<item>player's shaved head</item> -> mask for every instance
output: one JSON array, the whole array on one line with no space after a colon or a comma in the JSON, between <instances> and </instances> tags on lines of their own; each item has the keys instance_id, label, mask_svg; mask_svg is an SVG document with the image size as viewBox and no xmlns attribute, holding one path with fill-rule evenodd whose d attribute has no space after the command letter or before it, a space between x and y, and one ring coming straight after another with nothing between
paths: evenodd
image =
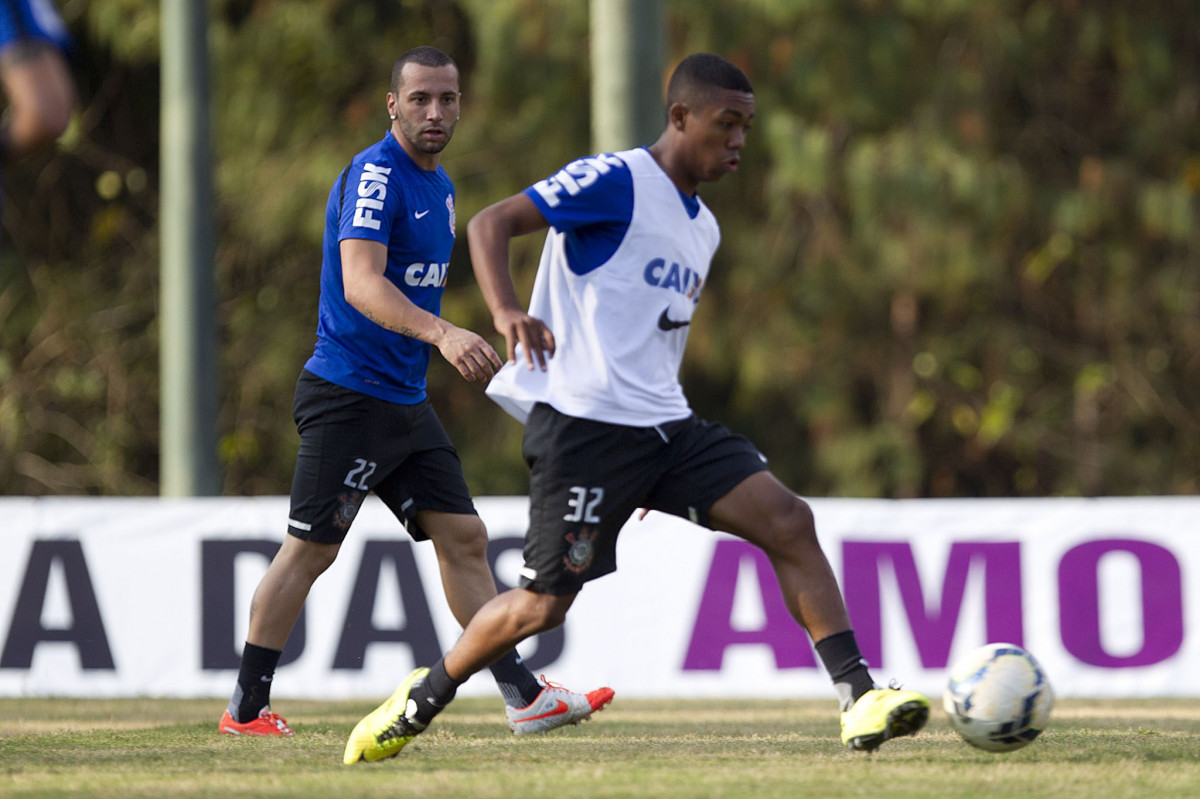
<instances>
[{"instance_id":1,"label":"player's shaved head","mask_svg":"<svg viewBox=\"0 0 1200 799\"><path fill-rule=\"evenodd\" d=\"M692 108L704 107L718 90L729 90L753 94L753 86L741 69L720 56L708 53L698 53L687 56L676 68L669 81L667 91L667 107L679 102Z\"/></svg>"},{"instance_id":2,"label":"player's shaved head","mask_svg":"<svg viewBox=\"0 0 1200 799\"><path fill-rule=\"evenodd\" d=\"M434 68L446 66L453 66L457 71L457 65L451 57L439 49L429 46L418 46L402 54L395 63L391 75L391 91L398 94L402 79L402 73L405 65L411 63L421 66Z\"/></svg>"}]
</instances>

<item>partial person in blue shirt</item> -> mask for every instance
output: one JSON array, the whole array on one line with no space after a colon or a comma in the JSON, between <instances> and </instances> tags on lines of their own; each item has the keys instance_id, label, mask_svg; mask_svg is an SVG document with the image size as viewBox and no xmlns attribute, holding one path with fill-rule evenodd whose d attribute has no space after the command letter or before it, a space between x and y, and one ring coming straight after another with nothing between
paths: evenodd
<instances>
[{"instance_id":1,"label":"partial person in blue shirt","mask_svg":"<svg viewBox=\"0 0 1200 799\"><path fill-rule=\"evenodd\" d=\"M76 104L76 86L68 66L65 54L71 44L69 35L54 6L47 0L6 0L0 3L0 79L8 104L5 120L0 126L0 161L8 161L34 152L53 143L67 128Z\"/></svg>"},{"instance_id":2,"label":"partial person in blue shirt","mask_svg":"<svg viewBox=\"0 0 1200 799\"><path fill-rule=\"evenodd\" d=\"M288 723L270 709L270 688L285 645L316 578L332 564L367 494L374 491L416 541L431 540L438 558L444 591L453 616L464 626L497 591L487 558L487 532L473 505L459 458L426 395L426 372L433 348L469 382L486 383L502 362L484 338L440 318L440 306L456 235L455 190L439 161L460 116L459 72L451 58L433 47L418 47L403 54L394 66L387 106L392 125L381 141L356 155L335 181L327 201L316 346L297 383L293 413L301 439L292 485L287 535L256 590L236 688L218 727L220 734L292 736ZM506 703L507 722L514 733L539 732L580 721L613 697L609 688L581 695L536 679L512 648L490 667ZM439 647L437 640L413 644L414 654L423 646Z\"/></svg>"}]
</instances>

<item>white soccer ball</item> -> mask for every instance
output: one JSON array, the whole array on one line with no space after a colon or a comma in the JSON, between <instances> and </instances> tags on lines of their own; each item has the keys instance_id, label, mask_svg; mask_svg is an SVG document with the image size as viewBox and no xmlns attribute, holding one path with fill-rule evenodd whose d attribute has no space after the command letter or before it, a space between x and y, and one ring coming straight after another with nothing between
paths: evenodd
<instances>
[{"instance_id":1,"label":"white soccer ball","mask_svg":"<svg viewBox=\"0 0 1200 799\"><path fill-rule=\"evenodd\" d=\"M971 745L990 752L1007 752L1025 747L1040 734L1049 720L1054 701L1053 690L1042 668L1032 655L1019 646L1006 643L993 643L973 651L954 664L943 698L943 705L957 732Z\"/></svg>"}]
</instances>

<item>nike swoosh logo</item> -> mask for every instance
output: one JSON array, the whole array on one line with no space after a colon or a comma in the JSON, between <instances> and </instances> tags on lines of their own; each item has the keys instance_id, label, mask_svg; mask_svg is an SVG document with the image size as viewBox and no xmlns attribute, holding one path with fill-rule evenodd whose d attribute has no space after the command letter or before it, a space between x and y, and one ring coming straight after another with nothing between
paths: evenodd
<instances>
[{"instance_id":1,"label":"nike swoosh logo","mask_svg":"<svg viewBox=\"0 0 1200 799\"><path fill-rule=\"evenodd\" d=\"M556 705L553 709L537 716L521 719L524 722L528 722L564 714L569 710L568 706L563 700L557 700Z\"/></svg>"},{"instance_id":2,"label":"nike swoosh logo","mask_svg":"<svg viewBox=\"0 0 1200 799\"><path fill-rule=\"evenodd\" d=\"M667 309L664 309L658 320L658 329L665 331L669 331L690 325L690 320L680 321L671 320L668 316Z\"/></svg>"},{"instance_id":3,"label":"nike swoosh logo","mask_svg":"<svg viewBox=\"0 0 1200 799\"><path fill-rule=\"evenodd\" d=\"M429 213L429 210L418 212L414 212L414 218L418 220Z\"/></svg>"}]
</instances>

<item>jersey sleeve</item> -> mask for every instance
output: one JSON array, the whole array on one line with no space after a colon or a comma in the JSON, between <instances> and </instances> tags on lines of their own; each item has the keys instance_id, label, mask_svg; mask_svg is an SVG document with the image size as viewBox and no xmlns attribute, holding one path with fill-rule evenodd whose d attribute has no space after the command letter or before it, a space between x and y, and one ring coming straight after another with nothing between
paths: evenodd
<instances>
[{"instance_id":1,"label":"jersey sleeve","mask_svg":"<svg viewBox=\"0 0 1200 799\"><path fill-rule=\"evenodd\" d=\"M394 166L383 159L365 160L353 162L347 169L340 192L340 215L338 233L338 240L351 239L365 239L388 244L394 220L402 211L402 194L391 179Z\"/></svg>"},{"instance_id":2,"label":"jersey sleeve","mask_svg":"<svg viewBox=\"0 0 1200 799\"><path fill-rule=\"evenodd\" d=\"M0 50L6 49L20 40L29 39L51 42L64 52L71 53L74 48L74 43L54 4L46 0L27 0L23 3L9 2L0 4Z\"/></svg>"},{"instance_id":3,"label":"jersey sleeve","mask_svg":"<svg viewBox=\"0 0 1200 799\"><path fill-rule=\"evenodd\" d=\"M618 157L609 153L577 160L567 165L553 175L527 188L524 193L533 201L549 225L562 232L569 232L591 225L627 225L632 217L633 203L633 180L628 166Z\"/></svg>"}]
</instances>

